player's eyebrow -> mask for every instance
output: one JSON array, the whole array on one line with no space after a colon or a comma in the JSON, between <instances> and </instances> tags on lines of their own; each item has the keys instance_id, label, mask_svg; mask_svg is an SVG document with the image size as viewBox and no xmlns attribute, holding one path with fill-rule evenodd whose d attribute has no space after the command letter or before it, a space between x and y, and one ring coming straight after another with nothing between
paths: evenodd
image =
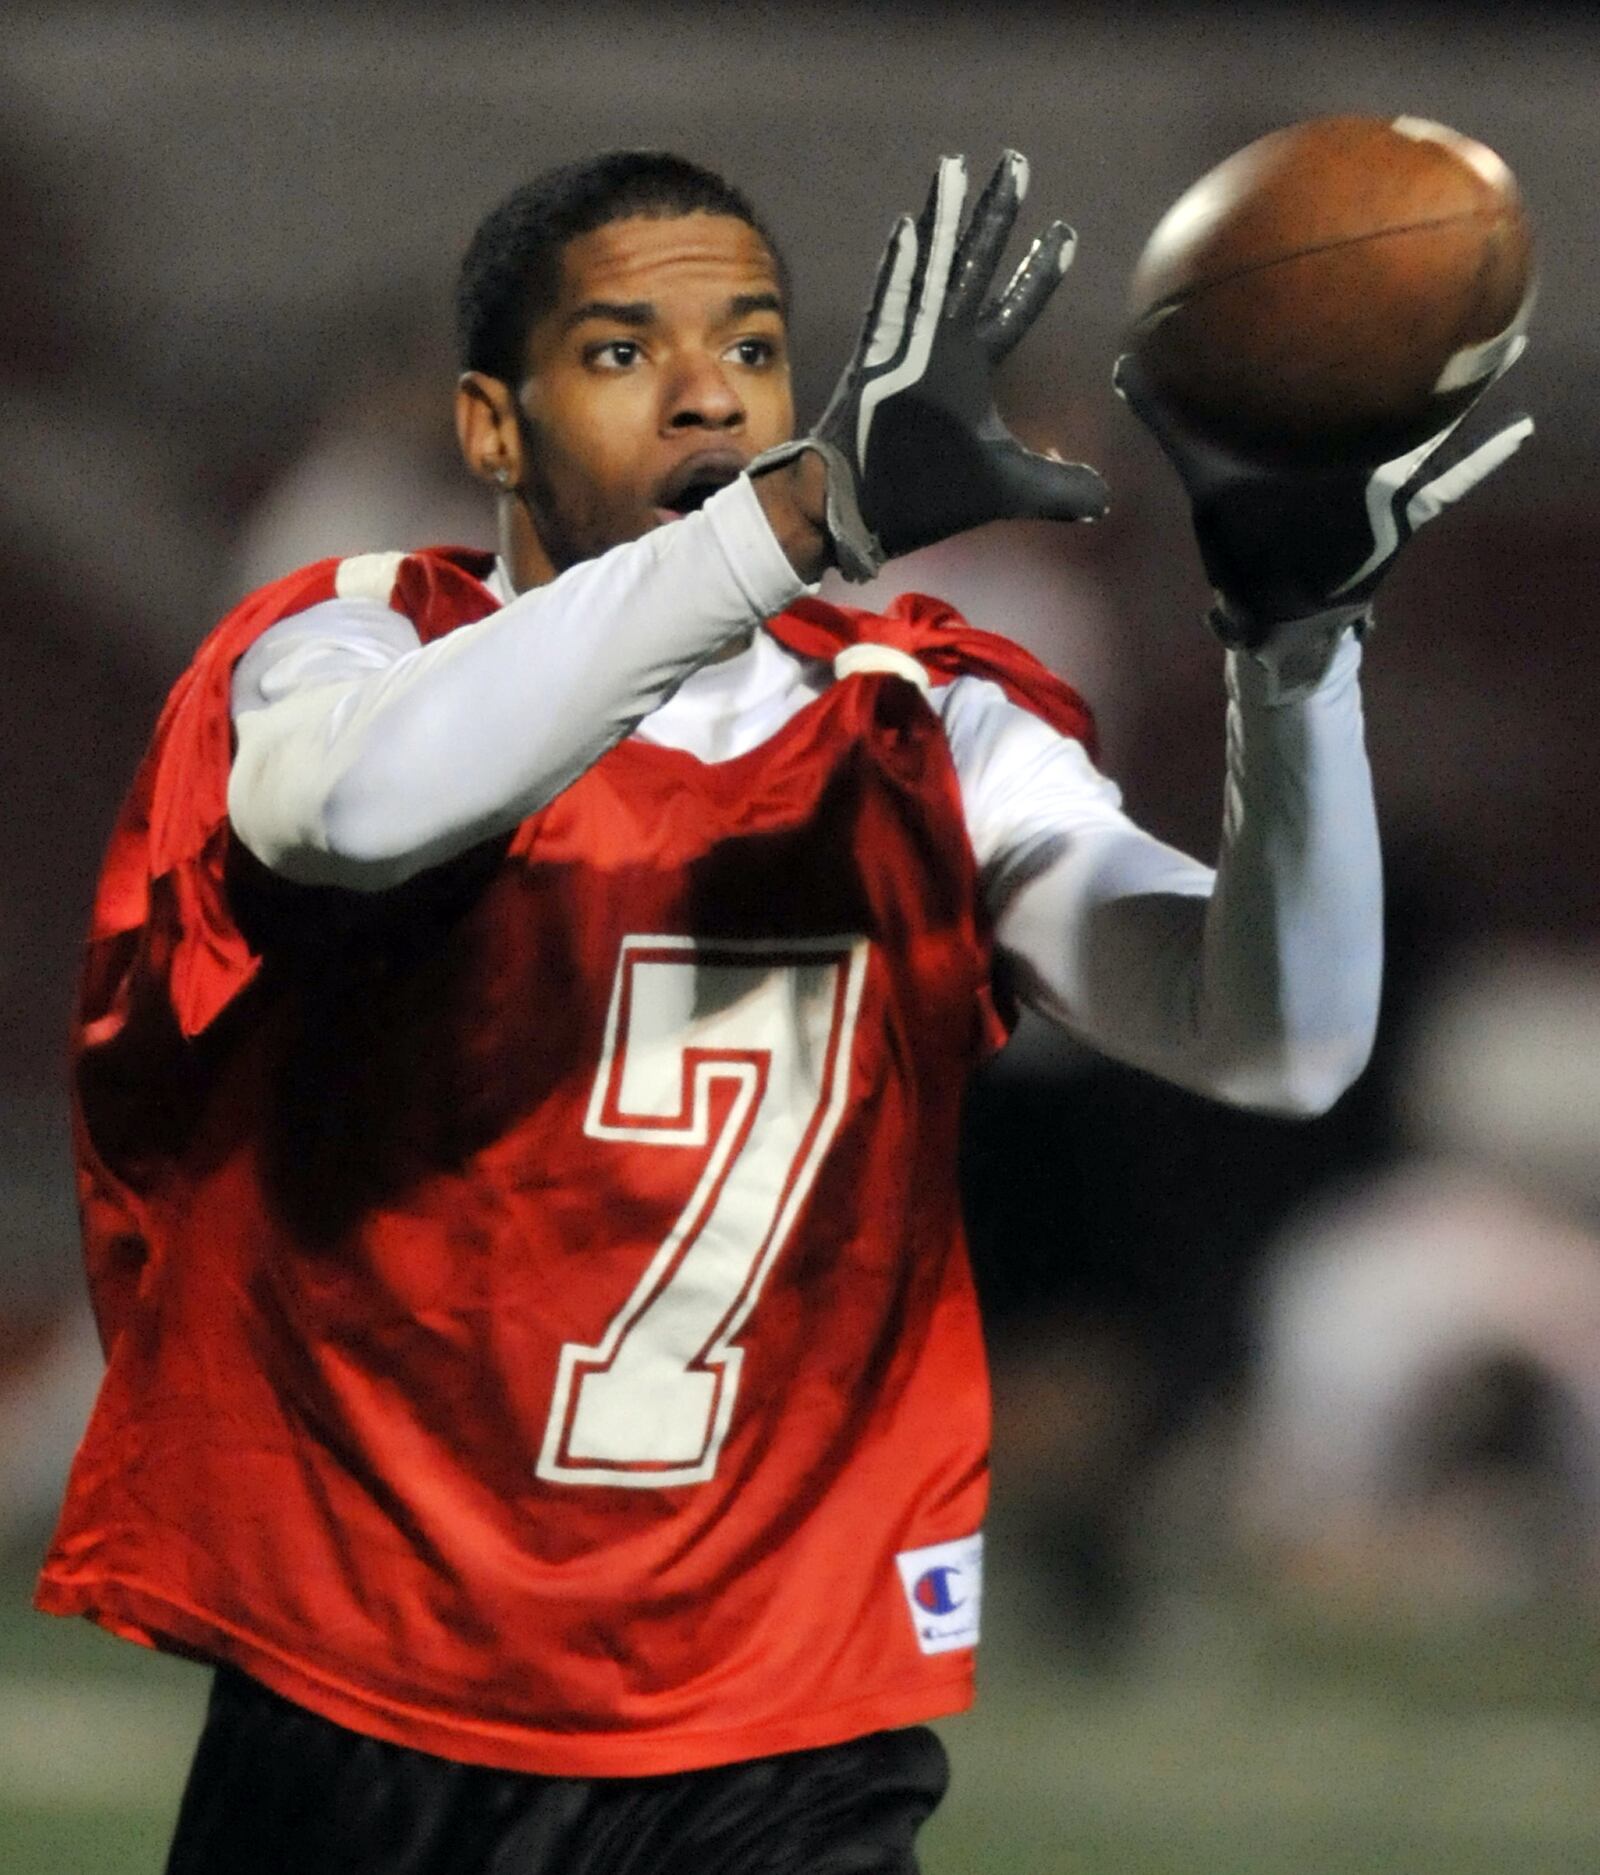
<instances>
[{"instance_id":1,"label":"player's eyebrow","mask_svg":"<svg viewBox=\"0 0 1600 1875\"><path fill-rule=\"evenodd\" d=\"M573 311L563 323L563 330L568 331L588 320L601 320L638 329L645 328L655 323L658 317L656 308L652 302L613 302L595 300L583 304Z\"/></svg>"},{"instance_id":2,"label":"player's eyebrow","mask_svg":"<svg viewBox=\"0 0 1600 1875\"><path fill-rule=\"evenodd\" d=\"M656 323L659 316L655 303L645 301L619 302L592 300L577 307L563 322L563 331L569 331L589 320L603 321L641 330ZM780 295L770 291L734 295L726 304L720 323L731 324L758 313L769 313L783 317L783 307Z\"/></svg>"},{"instance_id":3,"label":"player's eyebrow","mask_svg":"<svg viewBox=\"0 0 1600 1875\"><path fill-rule=\"evenodd\" d=\"M729 302L725 317L730 323L760 312L768 312L783 317L783 303L776 293L764 291L737 295Z\"/></svg>"}]
</instances>

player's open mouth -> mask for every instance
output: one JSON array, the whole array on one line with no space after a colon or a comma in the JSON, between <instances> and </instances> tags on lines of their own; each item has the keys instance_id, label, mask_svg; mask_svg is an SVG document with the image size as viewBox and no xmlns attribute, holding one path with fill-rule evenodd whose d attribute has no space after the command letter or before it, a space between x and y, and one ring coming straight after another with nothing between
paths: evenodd
<instances>
[{"instance_id":1,"label":"player's open mouth","mask_svg":"<svg viewBox=\"0 0 1600 1875\"><path fill-rule=\"evenodd\" d=\"M703 451L679 464L657 487L654 512L660 522L669 522L698 511L709 497L738 478L745 466L745 458L731 450Z\"/></svg>"}]
</instances>

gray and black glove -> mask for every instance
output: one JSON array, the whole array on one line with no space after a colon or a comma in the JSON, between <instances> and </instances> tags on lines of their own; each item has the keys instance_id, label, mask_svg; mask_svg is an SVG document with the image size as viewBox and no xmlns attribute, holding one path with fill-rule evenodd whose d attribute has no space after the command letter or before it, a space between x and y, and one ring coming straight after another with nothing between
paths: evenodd
<instances>
[{"instance_id":1,"label":"gray and black glove","mask_svg":"<svg viewBox=\"0 0 1600 1875\"><path fill-rule=\"evenodd\" d=\"M1106 485L1091 468L1027 451L1009 431L994 406L993 373L1030 327L1071 262L1076 236L1056 221L1034 243L1004 290L990 295L991 282L1026 190L1029 165L1018 152L1006 152L958 238L967 182L964 158L942 158L920 218L901 217L891 235L858 345L813 433L759 455L749 466L754 475L812 449L827 463L827 529L836 562L847 580L867 580L890 558L992 520L1032 518L1072 521L1098 518L1108 505Z\"/></svg>"},{"instance_id":2,"label":"gray and black glove","mask_svg":"<svg viewBox=\"0 0 1600 1875\"><path fill-rule=\"evenodd\" d=\"M1175 468L1189 496L1201 558L1215 593L1209 621L1226 643L1254 650L1290 638L1297 623L1312 626L1303 649L1314 656L1320 638L1324 665L1344 627L1367 623L1372 596L1403 546L1417 530L1478 484L1514 453L1535 427L1522 413L1489 434L1463 429L1466 410L1426 441L1382 464L1335 464L1304 468L1266 468L1241 461L1197 437L1177 421L1151 390L1137 358L1126 354L1114 366L1114 387L1151 432ZM1524 343L1519 338L1483 386L1484 390L1520 355Z\"/></svg>"}]
</instances>

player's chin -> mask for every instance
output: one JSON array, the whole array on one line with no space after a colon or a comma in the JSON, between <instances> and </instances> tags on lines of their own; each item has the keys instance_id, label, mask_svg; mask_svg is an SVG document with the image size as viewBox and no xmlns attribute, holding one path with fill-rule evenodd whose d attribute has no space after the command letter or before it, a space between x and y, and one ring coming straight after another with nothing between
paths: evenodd
<instances>
[{"instance_id":1,"label":"player's chin","mask_svg":"<svg viewBox=\"0 0 1600 1875\"><path fill-rule=\"evenodd\" d=\"M551 549L548 540L546 545L557 573L563 573L575 566L595 561L611 551L641 539L656 530L660 524L653 509L632 508L607 516L591 515L583 527L570 530L562 539L560 553Z\"/></svg>"},{"instance_id":2,"label":"player's chin","mask_svg":"<svg viewBox=\"0 0 1600 1875\"><path fill-rule=\"evenodd\" d=\"M677 516L652 504L642 504L613 515L606 523L594 528L589 557L595 557L611 548L641 539Z\"/></svg>"}]
</instances>

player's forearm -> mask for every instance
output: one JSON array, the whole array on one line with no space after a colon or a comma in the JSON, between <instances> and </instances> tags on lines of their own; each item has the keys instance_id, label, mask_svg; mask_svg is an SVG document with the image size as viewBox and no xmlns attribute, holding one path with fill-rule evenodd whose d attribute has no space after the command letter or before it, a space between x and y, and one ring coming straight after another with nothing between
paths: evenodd
<instances>
[{"instance_id":1,"label":"player's forearm","mask_svg":"<svg viewBox=\"0 0 1600 1875\"><path fill-rule=\"evenodd\" d=\"M1000 936L1035 1004L1106 1053L1217 1099L1283 1113L1321 1112L1352 1082L1369 1056L1376 1021L1381 969L1381 872L1357 681L1359 648L1349 640L1320 686L1302 701L1269 705L1260 670L1236 662L1230 670L1227 807L1216 874L1153 841L1111 829L1076 840L1016 893L1001 915Z\"/></svg>"},{"instance_id":2,"label":"player's forearm","mask_svg":"<svg viewBox=\"0 0 1600 1875\"><path fill-rule=\"evenodd\" d=\"M1361 645L1347 634L1326 677L1304 700L1274 705L1262 668L1242 652L1229 656L1227 804L1217 882L1209 904L1198 984L1198 1024L1212 1035L1227 1098L1289 1112L1320 1113L1350 1085L1369 1059L1378 1016L1382 961L1382 872L1371 778L1365 747L1359 683Z\"/></svg>"},{"instance_id":3,"label":"player's forearm","mask_svg":"<svg viewBox=\"0 0 1600 1875\"><path fill-rule=\"evenodd\" d=\"M298 881L381 890L507 829L551 800L664 700L691 671L777 612L802 589L748 482L714 496L705 510L573 569L475 624L340 681L310 683L236 717L237 751L230 780L229 811L241 839L269 868Z\"/></svg>"}]
</instances>

